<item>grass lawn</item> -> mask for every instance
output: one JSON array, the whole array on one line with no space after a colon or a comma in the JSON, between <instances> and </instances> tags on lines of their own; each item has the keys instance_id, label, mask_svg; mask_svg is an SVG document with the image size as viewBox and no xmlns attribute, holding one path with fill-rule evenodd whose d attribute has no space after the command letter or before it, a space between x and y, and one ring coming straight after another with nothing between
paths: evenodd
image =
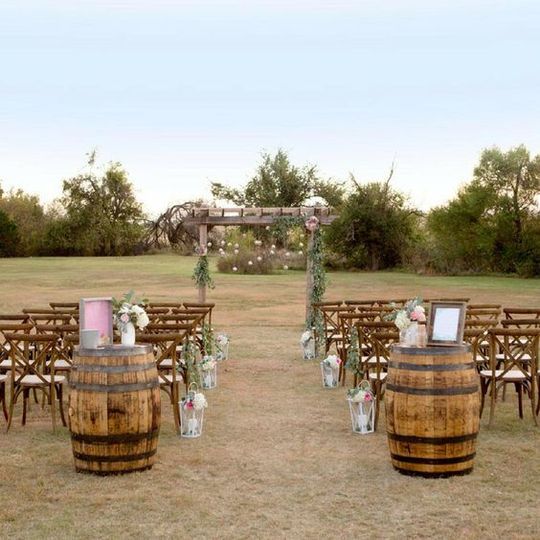
<instances>
[{"instance_id":1,"label":"grass lawn","mask_svg":"<svg viewBox=\"0 0 540 540\"><path fill-rule=\"evenodd\" d=\"M316 362L302 362L298 343L304 314L305 276L301 271L268 276L214 275L217 287L208 297L217 303L214 326L231 334L231 359L220 366L219 387L209 391L204 434L199 440L181 440L175 435L170 404L163 398L162 425L156 466L150 471L117 477L97 477L74 473L69 435L65 427L52 434L49 415L33 404L26 427L20 426L20 408L8 435L0 419L0 538L188 538L407 538L538 538L540 531L540 428L535 428L528 408L520 422L513 390L497 408L494 425L489 431L482 420L475 469L470 476L433 480L405 477L391 469L382 415L378 433L363 437L352 433L343 389L323 390ZM190 278L195 259L170 255L129 258L18 259L0 260L0 313L46 305L49 301L76 300L82 296L120 295L131 287L152 299L196 299L196 291ZM475 302L496 302L508 306L540 306L540 280L481 277L428 277L397 273L330 273L327 298L413 297L469 296Z\"/></svg>"}]
</instances>

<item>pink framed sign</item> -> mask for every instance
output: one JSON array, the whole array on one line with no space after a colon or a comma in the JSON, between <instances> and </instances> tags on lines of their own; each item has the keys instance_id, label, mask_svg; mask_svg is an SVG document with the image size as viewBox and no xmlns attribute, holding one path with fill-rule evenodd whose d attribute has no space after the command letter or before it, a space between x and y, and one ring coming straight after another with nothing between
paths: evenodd
<instances>
[{"instance_id":1,"label":"pink framed sign","mask_svg":"<svg viewBox=\"0 0 540 540\"><path fill-rule=\"evenodd\" d=\"M93 330L98 332L98 344L101 346L111 345L113 341L112 301L112 298L82 298L80 301L80 321L81 343L83 330Z\"/></svg>"}]
</instances>

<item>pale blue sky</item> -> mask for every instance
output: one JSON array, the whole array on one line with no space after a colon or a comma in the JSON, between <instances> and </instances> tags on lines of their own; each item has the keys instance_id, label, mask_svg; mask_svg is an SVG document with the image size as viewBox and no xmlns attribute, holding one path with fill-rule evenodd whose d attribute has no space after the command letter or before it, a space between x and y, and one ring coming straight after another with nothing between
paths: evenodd
<instances>
[{"instance_id":1,"label":"pale blue sky","mask_svg":"<svg viewBox=\"0 0 540 540\"><path fill-rule=\"evenodd\" d=\"M286 149L296 164L317 164L322 175L344 180L352 171L359 180L384 179L395 156L394 186L410 194L413 202L423 208L442 203L454 194L461 183L468 180L482 148L496 144L504 148L524 142L534 154L540 153L540 0L440 0L274 1L56 0L0 0L0 174L4 187L19 186L49 201L61 193L61 180L77 174L83 166L86 152L97 146L101 160L122 161L147 209L153 214L172 203L208 194L211 179L237 185L247 182L264 150Z\"/></svg>"}]
</instances>

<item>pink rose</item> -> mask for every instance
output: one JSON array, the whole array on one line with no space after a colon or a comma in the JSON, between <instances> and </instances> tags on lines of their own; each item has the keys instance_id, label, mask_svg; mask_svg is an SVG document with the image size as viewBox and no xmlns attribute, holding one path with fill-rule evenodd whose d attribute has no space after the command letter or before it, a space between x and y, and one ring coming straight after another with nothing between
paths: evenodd
<instances>
[{"instance_id":1,"label":"pink rose","mask_svg":"<svg viewBox=\"0 0 540 540\"><path fill-rule=\"evenodd\" d=\"M372 396L369 392L365 394L364 402L365 401L367 402L372 401Z\"/></svg>"},{"instance_id":2,"label":"pink rose","mask_svg":"<svg viewBox=\"0 0 540 540\"><path fill-rule=\"evenodd\" d=\"M120 321L123 323L128 323L130 320L129 314L125 313L120 316Z\"/></svg>"},{"instance_id":3,"label":"pink rose","mask_svg":"<svg viewBox=\"0 0 540 540\"><path fill-rule=\"evenodd\" d=\"M315 231L319 226L319 221L317 217L313 216L312 215L305 223L305 227L311 232Z\"/></svg>"}]
</instances>

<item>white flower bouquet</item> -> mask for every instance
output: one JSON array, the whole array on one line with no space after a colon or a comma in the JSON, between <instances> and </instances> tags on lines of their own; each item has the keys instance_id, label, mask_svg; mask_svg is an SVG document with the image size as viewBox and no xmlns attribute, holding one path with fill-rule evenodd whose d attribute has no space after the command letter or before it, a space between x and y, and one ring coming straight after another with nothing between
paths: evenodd
<instances>
[{"instance_id":1,"label":"white flower bouquet","mask_svg":"<svg viewBox=\"0 0 540 540\"><path fill-rule=\"evenodd\" d=\"M363 380L358 387L347 390L347 396L352 424L352 428L355 433L366 434L375 431L375 422L376 400L368 380Z\"/></svg>"},{"instance_id":2,"label":"white flower bouquet","mask_svg":"<svg viewBox=\"0 0 540 540\"><path fill-rule=\"evenodd\" d=\"M144 328L150 323L148 316L143 308L140 304L146 304L145 300L136 299L135 296L134 291L129 291L119 300L113 298L113 321L121 332L128 323L132 323L140 329Z\"/></svg>"},{"instance_id":3,"label":"white flower bouquet","mask_svg":"<svg viewBox=\"0 0 540 540\"><path fill-rule=\"evenodd\" d=\"M201 377L202 387L206 389L211 389L217 386L217 363L213 356L209 355L205 355L198 364L199 371Z\"/></svg>"}]
</instances>

